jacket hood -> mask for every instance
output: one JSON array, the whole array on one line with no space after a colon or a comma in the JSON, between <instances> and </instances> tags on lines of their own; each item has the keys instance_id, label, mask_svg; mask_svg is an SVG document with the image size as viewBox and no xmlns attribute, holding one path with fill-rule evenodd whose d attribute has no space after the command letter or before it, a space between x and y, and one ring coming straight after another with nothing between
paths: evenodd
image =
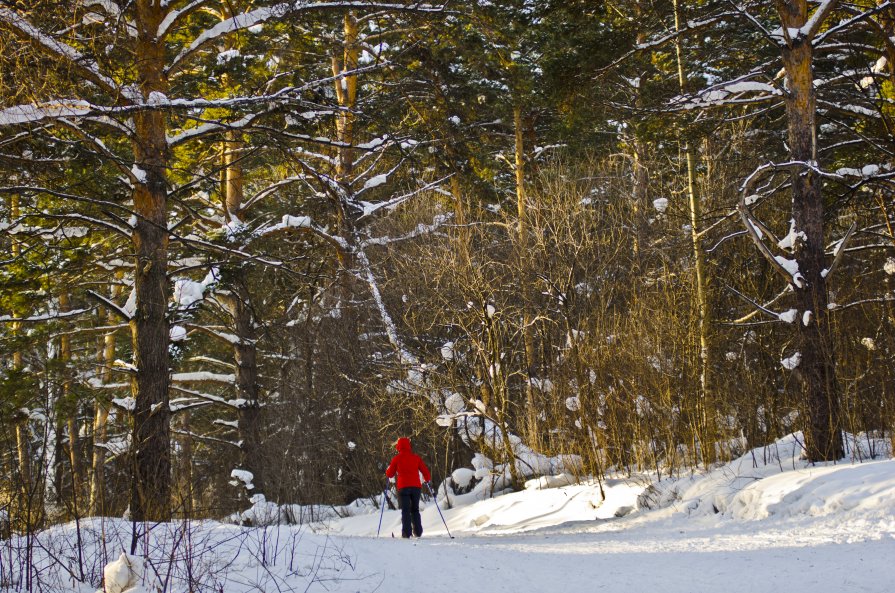
<instances>
[{"instance_id":1,"label":"jacket hood","mask_svg":"<svg viewBox=\"0 0 895 593\"><path fill-rule=\"evenodd\" d=\"M412 448L409 438L405 437L400 437L397 441L395 445L396 450L401 453L406 452L411 452Z\"/></svg>"}]
</instances>

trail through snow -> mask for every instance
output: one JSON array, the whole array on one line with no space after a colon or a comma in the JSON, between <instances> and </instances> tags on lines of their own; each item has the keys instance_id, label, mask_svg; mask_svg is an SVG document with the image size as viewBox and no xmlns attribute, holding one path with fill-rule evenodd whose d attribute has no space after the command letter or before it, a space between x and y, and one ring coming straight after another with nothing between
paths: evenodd
<instances>
[{"instance_id":1,"label":"trail through snow","mask_svg":"<svg viewBox=\"0 0 895 593\"><path fill-rule=\"evenodd\" d=\"M376 536L380 515L370 500L356 502L325 521L302 525L278 525L287 514L293 521L299 512L325 513L326 508L279 507L257 497L255 505L240 516L257 526L249 527L214 521L173 522L153 525L140 539L134 557L120 555L130 549L131 524L121 519L91 519L81 521L85 580L78 582L75 525L58 526L39 534L33 553L32 578L38 581L37 591L101 592L104 567L108 589L125 593L170 592L445 593L484 591L491 593L589 592L734 593L886 593L895 592L895 462L887 455L876 460L812 466L798 459L799 435L792 435L768 448L753 451L713 471L650 483L646 478L604 480L605 501L596 483L568 485L563 475L531 480L522 491L477 501L480 491L438 499L454 539L449 539L433 500L423 501L423 539L401 540L399 511L385 510L380 538ZM12 570L27 552L24 537L0 541L3 566L0 592L23 590L23 575Z\"/></svg>"}]
</instances>

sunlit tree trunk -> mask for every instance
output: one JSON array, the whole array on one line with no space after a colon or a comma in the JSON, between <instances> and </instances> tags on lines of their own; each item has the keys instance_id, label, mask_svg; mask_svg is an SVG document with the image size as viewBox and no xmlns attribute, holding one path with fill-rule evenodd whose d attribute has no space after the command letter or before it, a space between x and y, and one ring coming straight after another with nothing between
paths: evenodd
<instances>
[{"instance_id":1,"label":"sunlit tree trunk","mask_svg":"<svg viewBox=\"0 0 895 593\"><path fill-rule=\"evenodd\" d=\"M530 254L529 243L529 226L525 186L526 166L522 107L518 104L513 107L514 125L514 147L515 187L517 207L518 259L518 273L523 303L523 325L522 332L525 358L527 382L525 387L526 393L525 421L527 434L530 445L537 447L539 439L538 416L540 407L536 397L535 388L532 380L537 372L533 315L532 289L531 282L527 275Z\"/></svg>"},{"instance_id":2,"label":"sunlit tree trunk","mask_svg":"<svg viewBox=\"0 0 895 593\"><path fill-rule=\"evenodd\" d=\"M62 367L62 384L61 397L66 407L70 412L66 420L69 444L69 458L71 467L74 502L76 508L80 503L84 485L84 480L81 445L79 435L80 429L78 419L78 403L69 401L72 396L71 390L72 384L71 371L70 367L72 362L71 337L67 334L63 334L60 338L60 351L59 356ZM65 312L70 310L69 296L63 292L59 297L60 311Z\"/></svg>"},{"instance_id":3,"label":"sunlit tree trunk","mask_svg":"<svg viewBox=\"0 0 895 593\"><path fill-rule=\"evenodd\" d=\"M691 142L686 139L684 147L686 157L688 206L690 218L690 236L694 267L695 300L699 323L699 369L700 389L696 401L696 424L695 431L699 438L702 460L705 465L709 465L715 458L715 442L718 437L715 424L713 398L711 383L711 368L712 364L710 343L711 325L711 309L708 297L708 280L705 270L705 254L702 247L700 230L702 223L701 201L696 192L696 157ZM679 87L682 94L686 92L686 79L680 37L675 40ZM680 0L674 0L675 29L680 31Z\"/></svg>"},{"instance_id":4,"label":"sunlit tree trunk","mask_svg":"<svg viewBox=\"0 0 895 593\"><path fill-rule=\"evenodd\" d=\"M821 179L815 171L817 159L816 130L816 101L813 71L813 35L801 34L787 40L781 51L785 72L786 92L784 96L787 120L790 160L801 164L792 167L792 217L797 238L794 242L794 254L803 281L794 280L793 285L800 319L792 325L796 328L796 342L801 359L797 372L801 380L808 419L806 442L808 458L813 461L837 460L844 454L841 432L840 397L831 329L825 273L824 208ZM808 0L776 0L784 31L799 31L808 19Z\"/></svg>"},{"instance_id":5,"label":"sunlit tree trunk","mask_svg":"<svg viewBox=\"0 0 895 593\"><path fill-rule=\"evenodd\" d=\"M160 110L147 109L134 113L136 167L143 172L145 179L135 185L133 197L137 218L133 233L136 267L134 274L136 311L131 322L135 371L132 387L135 404L133 415L131 515L134 520L167 520L170 516L171 468L170 452L169 365L169 329L166 314L169 291L167 278L168 236L166 221L167 193L167 150L165 114ZM166 11L154 0L136 0L136 71L142 96L147 100L152 92L166 94L167 82L164 75L165 47L156 34Z\"/></svg>"},{"instance_id":6,"label":"sunlit tree trunk","mask_svg":"<svg viewBox=\"0 0 895 593\"><path fill-rule=\"evenodd\" d=\"M104 396L99 396L94 403L94 414L92 431L93 441L89 503L89 514L95 516L103 513L105 478L106 444L108 436L108 421L110 410L109 405ZM98 371L98 377L102 385L109 385L112 381L112 366L115 359L117 334L115 330L110 330L101 339L97 355ZM113 302L121 296L122 288L118 283L112 285L110 294ZM105 322L110 326L117 322L117 317L110 311L99 317ZM115 279L121 281L122 273L118 272Z\"/></svg>"},{"instance_id":7,"label":"sunlit tree trunk","mask_svg":"<svg viewBox=\"0 0 895 593\"><path fill-rule=\"evenodd\" d=\"M227 274L229 292L218 294L218 299L225 305L233 320L235 334L238 339L233 345L233 354L236 371L236 384L238 396L243 402L238 411L237 427L239 435L241 468L253 474L253 493L262 493L264 488L264 460L261 453L260 404L257 340L247 267L243 264L239 264ZM240 160L242 144L236 133L230 132L227 138L224 153L224 182L222 190L228 219L244 220L244 191L243 168Z\"/></svg>"}]
</instances>

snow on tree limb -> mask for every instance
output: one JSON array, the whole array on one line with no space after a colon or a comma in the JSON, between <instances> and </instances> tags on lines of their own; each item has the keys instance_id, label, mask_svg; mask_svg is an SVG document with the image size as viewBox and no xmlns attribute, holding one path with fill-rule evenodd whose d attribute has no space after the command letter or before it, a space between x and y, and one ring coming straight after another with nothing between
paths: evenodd
<instances>
[{"instance_id":1,"label":"snow on tree limb","mask_svg":"<svg viewBox=\"0 0 895 593\"><path fill-rule=\"evenodd\" d=\"M397 351L401 362L415 367L419 365L420 360L407 349L385 304L369 260L363 248L359 247L352 250L360 266L359 276L367 285L373 298L390 342Z\"/></svg>"},{"instance_id":2,"label":"snow on tree limb","mask_svg":"<svg viewBox=\"0 0 895 593\"><path fill-rule=\"evenodd\" d=\"M194 0L182 8L170 11L160 23L156 32L156 39L163 39L171 28L175 26L180 20L188 16L208 2L208 0Z\"/></svg>"},{"instance_id":3,"label":"snow on tree limb","mask_svg":"<svg viewBox=\"0 0 895 593\"><path fill-rule=\"evenodd\" d=\"M891 0L887 0L851 18L838 23L814 38L812 42L815 46L820 46L828 38L842 31L847 31L854 24L874 15L885 11L895 5Z\"/></svg>"},{"instance_id":4,"label":"snow on tree limb","mask_svg":"<svg viewBox=\"0 0 895 593\"><path fill-rule=\"evenodd\" d=\"M233 16L218 23L202 32L173 59L165 71L168 76L179 71L190 57L208 44L225 35L264 23L275 18L282 18L289 14L312 10L335 9L383 9L420 12L442 12L444 7L421 4L401 4L357 1L311 2L304 0L297 0L293 3L285 2L266 7L259 8ZM172 24L168 23L165 29Z\"/></svg>"},{"instance_id":5,"label":"snow on tree limb","mask_svg":"<svg viewBox=\"0 0 895 593\"><path fill-rule=\"evenodd\" d=\"M362 244L362 248L373 246L382 246L404 241L435 232L437 230L446 224L452 217L452 215L437 215L434 219L431 225L426 225L420 224L410 232L399 237L383 237L367 239Z\"/></svg>"},{"instance_id":6,"label":"snow on tree limb","mask_svg":"<svg viewBox=\"0 0 895 593\"><path fill-rule=\"evenodd\" d=\"M127 321L131 320L133 316L123 308L118 306L114 301L92 290L87 290L85 294L96 300L123 319Z\"/></svg>"},{"instance_id":7,"label":"snow on tree limb","mask_svg":"<svg viewBox=\"0 0 895 593\"><path fill-rule=\"evenodd\" d=\"M34 123L68 117L75 117L88 115L94 112L95 107L86 101L62 99L38 104L25 104L13 106L0 111L0 127Z\"/></svg>"},{"instance_id":8,"label":"snow on tree limb","mask_svg":"<svg viewBox=\"0 0 895 593\"><path fill-rule=\"evenodd\" d=\"M110 78L102 74L98 69L97 65L71 46L49 36L33 25L16 11L8 8L0 8L0 29L7 28L18 36L29 40L46 53L67 63L77 71L85 78L96 84L108 92L115 94L123 94L125 99L132 100L133 96L128 97L118 85Z\"/></svg>"},{"instance_id":9,"label":"snow on tree limb","mask_svg":"<svg viewBox=\"0 0 895 593\"><path fill-rule=\"evenodd\" d=\"M363 210L363 214L359 220L362 220L384 210L392 210L406 201L428 190L434 190L454 175L450 174L442 178L427 184L417 189L402 195L391 198L382 202L375 203L363 202L358 202Z\"/></svg>"},{"instance_id":10,"label":"snow on tree limb","mask_svg":"<svg viewBox=\"0 0 895 593\"><path fill-rule=\"evenodd\" d=\"M803 279L799 285L800 275L797 270L788 269L779 256L775 256L760 235L755 225L755 220L749 209L746 198L755 182L765 173L795 166L804 166L808 164L801 162L790 162L781 164L770 163L759 167L745 180L740 189L740 196L738 209L749 236L769 265L792 285L799 287L805 283Z\"/></svg>"},{"instance_id":11,"label":"snow on tree limb","mask_svg":"<svg viewBox=\"0 0 895 593\"><path fill-rule=\"evenodd\" d=\"M857 222L852 222L852 223L844 236L838 243L834 251L834 260L826 272L825 276L828 281L838 266L846 250L846 247L857 227Z\"/></svg>"},{"instance_id":12,"label":"snow on tree limb","mask_svg":"<svg viewBox=\"0 0 895 593\"><path fill-rule=\"evenodd\" d=\"M200 372L191 372L175 373L170 376L173 383L222 383L230 385L234 385L237 377L233 374L224 374L202 371Z\"/></svg>"},{"instance_id":13,"label":"snow on tree limb","mask_svg":"<svg viewBox=\"0 0 895 593\"><path fill-rule=\"evenodd\" d=\"M805 37L810 40L814 38L826 19L838 5L838 0L822 0L820 5L808 20L800 29L800 33Z\"/></svg>"},{"instance_id":14,"label":"snow on tree limb","mask_svg":"<svg viewBox=\"0 0 895 593\"><path fill-rule=\"evenodd\" d=\"M62 312L49 313L41 315L34 315L26 317L14 317L7 315L0 316L0 323L30 323L35 322L37 323L62 319L74 318L86 313L90 313L96 310L96 307L92 307Z\"/></svg>"}]
</instances>

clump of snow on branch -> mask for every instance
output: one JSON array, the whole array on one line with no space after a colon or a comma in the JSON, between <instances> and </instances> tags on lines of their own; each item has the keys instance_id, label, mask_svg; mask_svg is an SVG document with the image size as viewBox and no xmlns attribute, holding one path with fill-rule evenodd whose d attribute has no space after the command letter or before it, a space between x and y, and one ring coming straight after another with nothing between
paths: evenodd
<instances>
[{"instance_id":1,"label":"clump of snow on branch","mask_svg":"<svg viewBox=\"0 0 895 593\"><path fill-rule=\"evenodd\" d=\"M799 351L788 357L781 360L781 364L785 369L789 370L793 370L797 368L801 362L802 355Z\"/></svg>"},{"instance_id":2,"label":"clump of snow on branch","mask_svg":"<svg viewBox=\"0 0 895 593\"><path fill-rule=\"evenodd\" d=\"M888 275L895 275L895 258L890 257L886 261L883 268L885 273Z\"/></svg>"},{"instance_id":3,"label":"clump of snow on branch","mask_svg":"<svg viewBox=\"0 0 895 593\"><path fill-rule=\"evenodd\" d=\"M254 486L253 482L254 476L252 473L246 470L236 469L231 470L231 479L230 484L234 486L241 486L248 490L253 490Z\"/></svg>"},{"instance_id":4,"label":"clump of snow on branch","mask_svg":"<svg viewBox=\"0 0 895 593\"><path fill-rule=\"evenodd\" d=\"M186 278L180 278L175 280L173 297L175 301L181 309L187 309L204 298L206 290L217 281L217 269L212 269L200 283Z\"/></svg>"},{"instance_id":5,"label":"clump of snow on branch","mask_svg":"<svg viewBox=\"0 0 895 593\"><path fill-rule=\"evenodd\" d=\"M778 314L778 318L782 321L786 323L791 324L795 321L798 315L798 311L795 309L789 309L788 311Z\"/></svg>"}]
</instances>

